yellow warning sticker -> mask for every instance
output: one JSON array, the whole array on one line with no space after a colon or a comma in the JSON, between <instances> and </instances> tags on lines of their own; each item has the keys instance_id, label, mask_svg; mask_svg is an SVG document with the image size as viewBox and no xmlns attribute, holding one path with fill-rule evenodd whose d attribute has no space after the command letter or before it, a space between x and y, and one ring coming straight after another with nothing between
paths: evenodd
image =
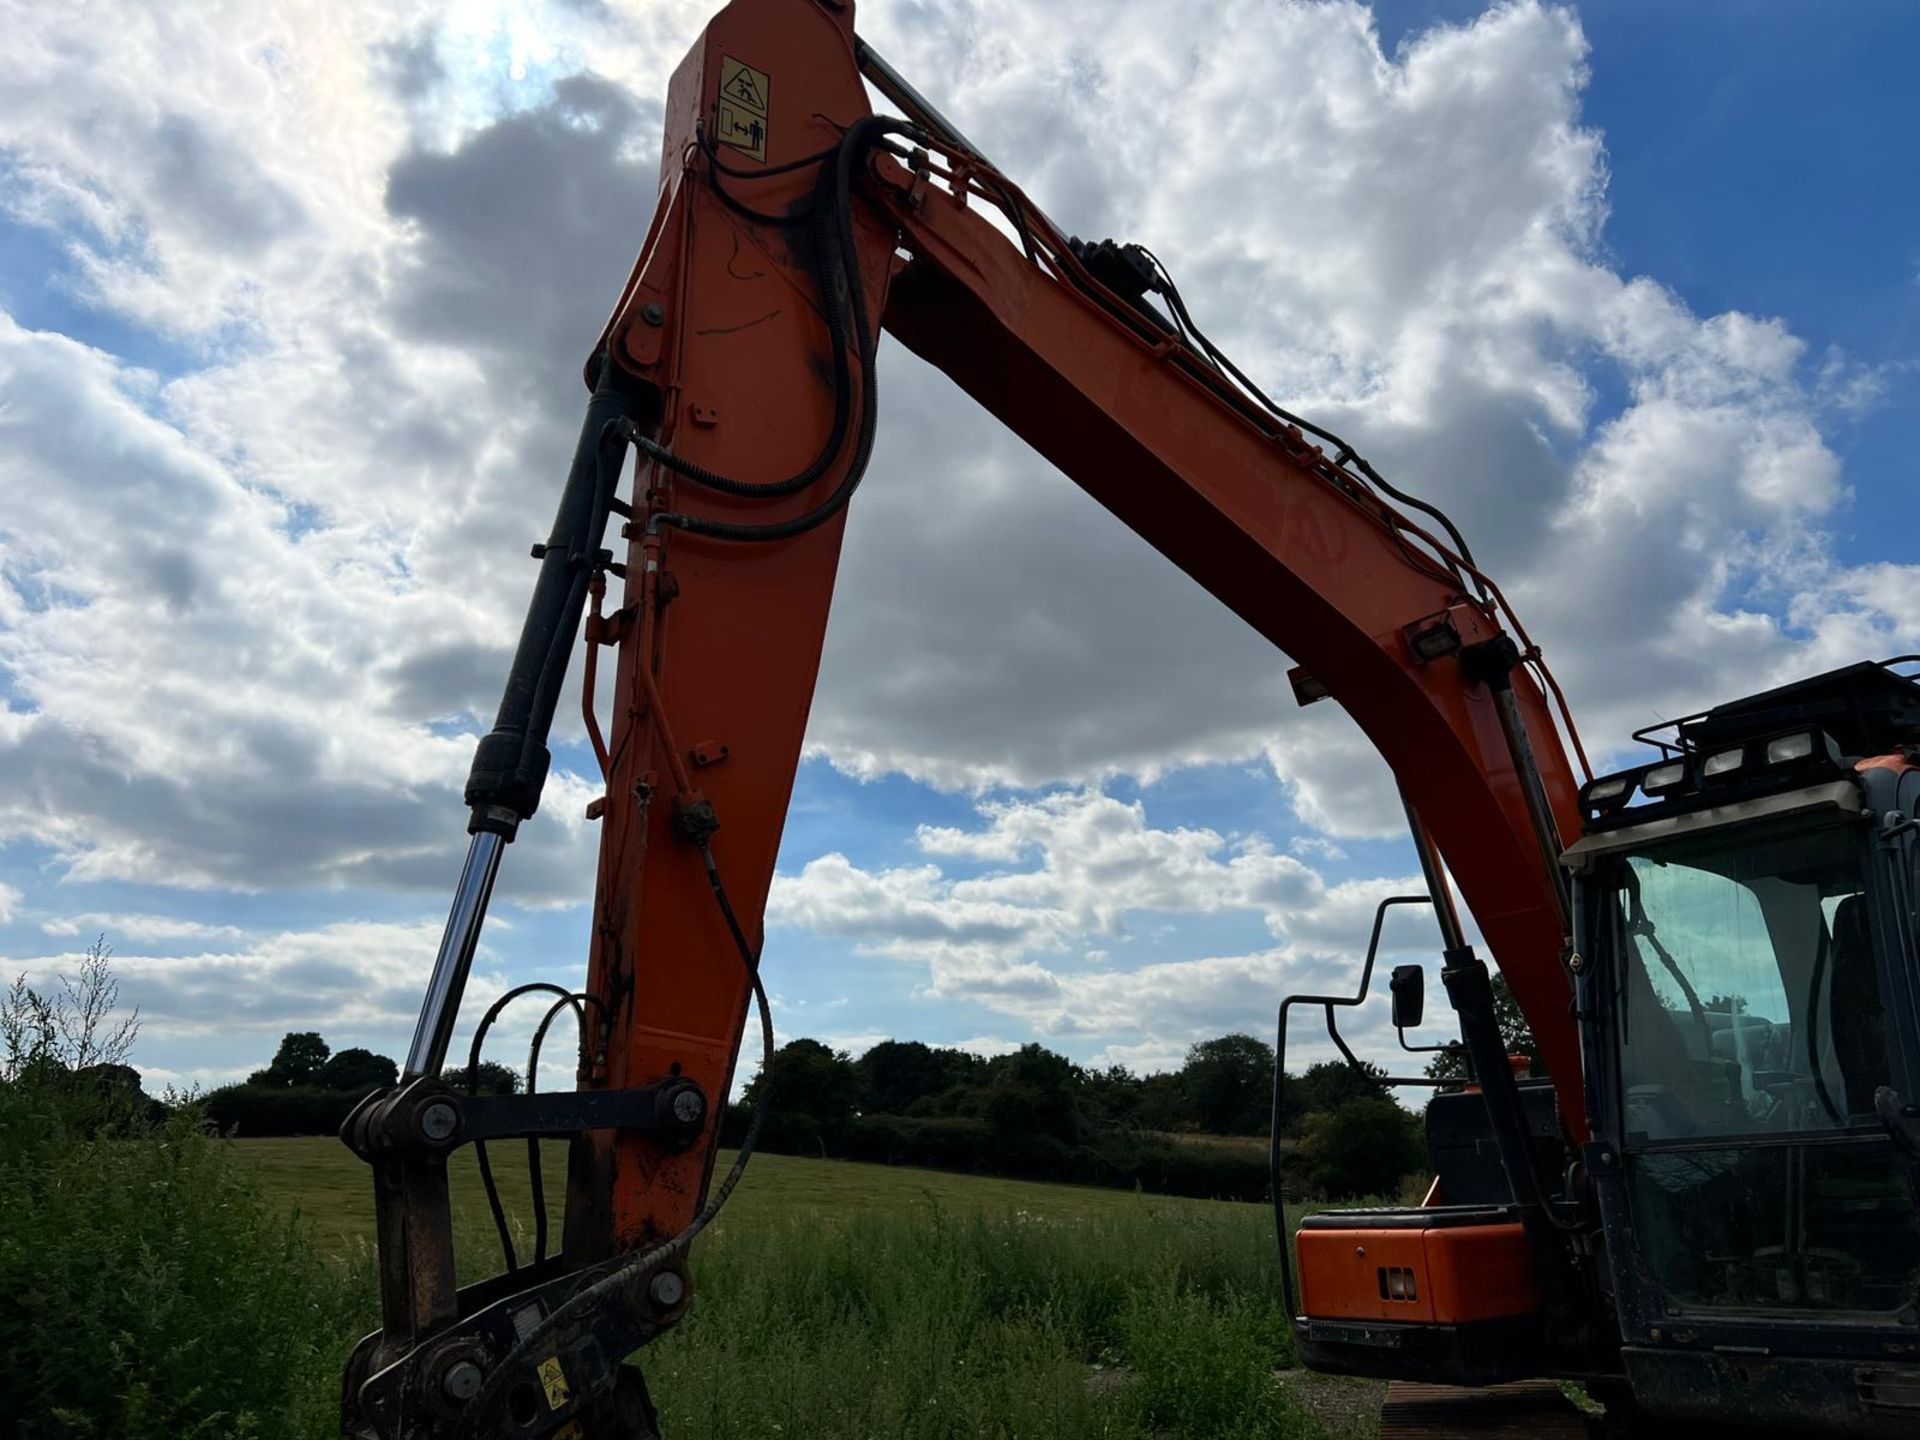
<instances>
[{"instance_id":1,"label":"yellow warning sticker","mask_svg":"<svg viewBox=\"0 0 1920 1440\"><path fill-rule=\"evenodd\" d=\"M538 1371L550 1408L554 1410L563 1409L572 1399L570 1387L557 1357L551 1357L539 1363Z\"/></svg>"},{"instance_id":2,"label":"yellow warning sticker","mask_svg":"<svg viewBox=\"0 0 1920 1440\"><path fill-rule=\"evenodd\" d=\"M762 161L766 160L766 146L770 109L770 86L767 74L723 54L716 120L718 142L742 151Z\"/></svg>"}]
</instances>

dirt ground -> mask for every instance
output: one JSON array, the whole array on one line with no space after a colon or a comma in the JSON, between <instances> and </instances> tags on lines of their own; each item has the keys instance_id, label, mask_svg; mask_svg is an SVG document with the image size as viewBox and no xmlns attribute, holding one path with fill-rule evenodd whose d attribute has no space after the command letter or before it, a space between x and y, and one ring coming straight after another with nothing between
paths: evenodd
<instances>
[{"instance_id":1,"label":"dirt ground","mask_svg":"<svg viewBox=\"0 0 1920 1440\"><path fill-rule=\"evenodd\" d=\"M1322 1375L1302 1369L1278 1371L1276 1377L1285 1389L1322 1428L1330 1440L1373 1440L1378 1435L1380 1410L1388 1386L1384 1381Z\"/></svg>"}]
</instances>

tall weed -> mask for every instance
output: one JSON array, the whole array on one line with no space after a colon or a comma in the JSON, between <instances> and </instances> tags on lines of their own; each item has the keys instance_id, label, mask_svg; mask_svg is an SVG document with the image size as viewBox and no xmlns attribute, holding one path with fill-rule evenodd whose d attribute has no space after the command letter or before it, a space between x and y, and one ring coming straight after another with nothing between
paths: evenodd
<instances>
[{"instance_id":1,"label":"tall weed","mask_svg":"<svg viewBox=\"0 0 1920 1440\"><path fill-rule=\"evenodd\" d=\"M367 1285L337 1262L321 1259L291 1217L276 1212L261 1195L253 1175L188 1107L156 1128L138 1124L94 1135L73 1134L17 1086L0 1095L0 1331L0 1407L23 1440L301 1440L337 1433L338 1375L348 1345L368 1309Z\"/></svg>"}]
</instances>

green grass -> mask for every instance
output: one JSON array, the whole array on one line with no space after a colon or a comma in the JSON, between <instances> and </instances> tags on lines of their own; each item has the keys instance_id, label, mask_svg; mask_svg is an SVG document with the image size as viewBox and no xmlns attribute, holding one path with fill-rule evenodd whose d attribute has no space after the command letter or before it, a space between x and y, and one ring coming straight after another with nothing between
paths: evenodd
<instances>
[{"instance_id":1,"label":"green grass","mask_svg":"<svg viewBox=\"0 0 1920 1440\"><path fill-rule=\"evenodd\" d=\"M1145 1209L1171 1214L1233 1213L1271 1229L1271 1211L1265 1206L1151 1197L1112 1188L1045 1183L762 1153L754 1157L724 1216L735 1227L805 1214L845 1217L868 1212L892 1213L936 1208L953 1215L974 1214L1066 1219L1135 1215ZM236 1153L253 1163L267 1193L289 1211L297 1211L320 1247L332 1253L348 1253L374 1235L370 1171L335 1138L310 1138L234 1140ZM458 1244L498 1250L471 1149L462 1147L450 1161L450 1183ZM531 1233L531 1208L524 1149L517 1143L492 1147L494 1169L505 1208L516 1232ZM547 1148L546 1187L556 1221L564 1189L564 1147L553 1143ZM722 1153L716 1170L721 1173L734 1159L731 1151Z\"/></svg>"},{"instance_id":2,"label":"green grass","mask_svg":"<svg viewBox=\"0 0 1920 1440\"><path fill-rule=\"evenodd\" d=\"M1280 1304L1270 1212L1264 1206L1167 1199L1114 1191L763 1154L693 1256L697 1302L685 1322L642 1356L671 1440L1278 1440L1370 1434L1371 1420L1350 1402L1320 1407L1313 1390L1275 1377L1294 1360ZM276 1204L298 1212L303 1230L362 1274L372 1225L366 1168L333 1140L234 1141ZM494 1264L495 1244L471 1156L460 1151L452 1173L457 1235L470 1277ZM523 1232L528 1212L523 1154L511 1146L495 1160L507 1208ZM562 1188L559 1148L549 1158L550 1190Z\"/></svg>"}]
</instances>

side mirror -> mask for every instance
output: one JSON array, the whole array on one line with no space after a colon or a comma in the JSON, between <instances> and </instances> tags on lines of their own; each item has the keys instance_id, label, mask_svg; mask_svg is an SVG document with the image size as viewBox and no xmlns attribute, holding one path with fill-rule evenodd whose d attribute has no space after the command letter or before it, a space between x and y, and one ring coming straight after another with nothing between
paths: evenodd
<instances>
[{"instance_id":1,"label":"side mirror","mask_svg":"<svg viewBox=\"0 0 1920 1440\"><path fill-rule=\"evenodd\" d=\"M1389 985L1391 998L1392 1020L1397 1029L1417 1028L1422 1022L1424 1011L1424 968L1417 964L1394 966Z\"/></svg>"}]
</instances>

